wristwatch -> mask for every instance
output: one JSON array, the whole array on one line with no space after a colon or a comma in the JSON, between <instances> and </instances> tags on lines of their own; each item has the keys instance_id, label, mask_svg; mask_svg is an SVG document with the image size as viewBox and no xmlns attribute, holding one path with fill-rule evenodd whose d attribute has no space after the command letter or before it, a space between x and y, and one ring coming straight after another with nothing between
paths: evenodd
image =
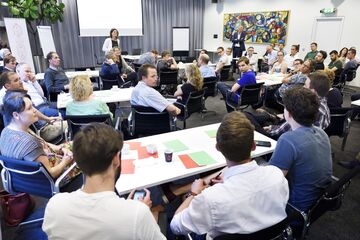
<instances>
[{"instance_id":1,"label":"wristwatch","mask_svg":"<svg viewBox=\"0 0 360 240\"><path fill-rule=\"evenodd\" d=\"M198 195L198 194L191 191L185 194L185 198L187 198L191 196L195 196L194 197Z\"/></svg>"}]
</instances>

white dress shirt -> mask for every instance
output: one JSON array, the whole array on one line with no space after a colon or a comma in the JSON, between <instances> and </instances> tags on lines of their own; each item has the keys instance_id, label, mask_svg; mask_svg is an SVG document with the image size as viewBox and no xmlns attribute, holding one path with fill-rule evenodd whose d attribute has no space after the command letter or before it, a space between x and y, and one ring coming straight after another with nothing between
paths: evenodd
<instances>
[{"instance_id":1,"label":"white dress shirt","mask_svg":"<svg viewBox=\"0 0 360 240\"><path fill-rule=\"evenodd\" d=\"M44 96L44 93L38 81L35 81L33 82L29 80L24 80L23 83L24 88L27 90L27 94L31 97L32 103L33 101L34 106L38 106L42 104L46 103Z\"/></svg>"},{"instance_id":2,"label":"white dress shirt","mask_svg":"<svg viewBox=\"0 0 360 240\"><path fill-rule=\"evenodd\" d=\"M284 60L287 64L288 68L293 69L293 64L294 60L299 59L298 53L297 53L293 56L292 56L289 54L285 55Z\"/></svg>"},{"instance_id":3,"label":"white dress shirt","mask_svg":"<svg viewBox=\"0 0 360 240\"><path fill-rule=\"evenodd\" d=\"M225 233L233 234L234 233L252 233L276 224L283 220L287 216L285 210L289 195L288 183L281 170L277 167L265 166L258 166L255 160L251 162L231 167L225 170L224 175L224 183L220 183L205 189L197 196L192 200L188 208L175 215L171 222L171 230L176 234L185 234L192 232L199 234L207 234L212 238Z\"/></svg>"}]
</instances>

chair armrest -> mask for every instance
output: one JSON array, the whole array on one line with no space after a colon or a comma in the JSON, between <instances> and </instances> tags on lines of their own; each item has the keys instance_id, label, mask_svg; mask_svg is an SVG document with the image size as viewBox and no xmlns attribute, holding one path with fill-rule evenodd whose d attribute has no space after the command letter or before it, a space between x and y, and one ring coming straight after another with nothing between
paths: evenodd
<instances>
[{"instance_id":1,"label":"chair armrest","mask_svg":"<svg viewBox=\"0 0 360 240\"><path fill-rule=\"evenodd\" d=\"M68 175L70 171L74 169L76 166L76 162L74 162L71 166L58 177L55 182L55 189L60 189L60 183L65 177L66 176Z\"/></svg>"},{"instance_id":2,"label":"chair armrest","mask_svg":"<svg viewBox=\"0 0 360 240\"><path fill-rule=\"evenodd\" d=\"M308 219L308 217L307 213L306 213L303 211L297 208L291 204L289 203L287 203L287 207L291 209L293 212L297 213L297 216L300 216L304 219L301 219L305 222L303 223L306 223Z\"/></svg>"}]
</instances>

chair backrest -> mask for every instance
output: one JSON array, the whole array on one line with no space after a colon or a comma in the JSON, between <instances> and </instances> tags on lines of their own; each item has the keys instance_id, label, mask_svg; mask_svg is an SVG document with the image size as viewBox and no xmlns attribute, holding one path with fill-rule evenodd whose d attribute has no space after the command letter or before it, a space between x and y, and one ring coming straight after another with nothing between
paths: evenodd
<instances>
[{"instance_id":1,"label":"chair backrest","mask_svg":"<svg viewBox=\"0 0 360 240\"><path fill-rule=\"evenodd\" d=\"M132 111L132 115L131 120L129 125L130 129L130 133L134 136L141 135L147 136L152 135L164 133L176 130L174 119L165 109L163 112L159 112L155 109L151 107L148 107L136 105L131 106Z\"/></svg>"},{"instance_id":2,"label":"chair backrest","mask_svg":"<svg viewBox=\"0 0 360 240\"><path fill-rule=\"evenodd\" d=\"M215 96L217 92L216 86L217 82L217 77L206 77L208 78L204 78L203 81L204 83L203 88L206 88L204 96L204 98L206 98L210 96Z\"/></svg>"},{"instance_id":3,"label":"chair backrest","mask_svg":"<svg viewBox=\"0 0 360 240\"><path fill-rule=\"evenodd\" d=\"M93 71L95 70L95 67L78 67L73 70L78 71L87 71L85 70L89 69Z\"/></svg>"},{"instance_id":4,"label":"chair backrest","mask_svg":"<svg viewBox=\"0 0 360 240\"><path fill-rule=\"evenodd\" d=\"M329 126L325 129L325 131L328 135L329 136L337 136L342 137L349 129L350 122L350 118L352 113L353 108L331 108L330 111L330 117L331 117Z\"/></svg>"},{"instance_id":5,"label":"chair backrest","mask_svg":"<svg viewBox=\"0 0 360 240\"><path fill-rule=\"evenodd\" d=\"M351 182L351 179L357 175L360 171L360 167L358 166L353 169L349 171L345 174L337 181L329 185L313 207L309 211L308 216L309 220L309 224L311 224L324 214L325 212L330 211L334 211L340 208L345 192L345 191Z\"/></svg>"},{"instance_id":6,"label":"chair backrest","mask_svg":"<svg viewBox=\"0 0 360 240\"><path fill-rule=\"evenodd\" d=\"M108 90L112 88L113 86L117 86L120 87L119 79L118 81L117 79L113 80L101 78L102 84L102 90Z\"/></svg>"},{"instance_id":7,"label":"chair backrest","mask_svg":"<svg viewBox=\"0 0 360 240\"><path fill-rule=\"evenodd\" d=\"M160 71L159 76L159 84L160 86L163 85L178 84L178 71Z\"/></svg>"},{"instance_id":8,"label":"chair backrest","mask_svg":"<svg viewBox=\"0 0 360 240\"><path fill-rule=\"evenodd\" d=\"M227 81L229 78L229 74L231 66L232 65L225 65L227 66L223 66L222 70L220 72L220 81Z\"/></svg>"},{"instance_id":9,"label":"chair backrest","mask_svg":"<svg viewBox=\"0 0 360 240\"><path fill-rule=\"evenodd\" d=\"M141 50L143 49L139 48L133 48L132 51L132 55L140 55L141 54Z\"/></svg>"},{"instance_id":10,"label":"chair backrest","mask_svg":"<svg viewBox=\"0 0 360 240\"><path fill-rule=\"evenodd\" d=\"M192 113L196 112L200 112L203 108L203 100L206 89L207 88L203 88L203 89L199 91L191 92L187 101L185 105L186 105L187 117L189 117Z\"/></svg>"},{"instance_id":11,"label":"chair backrest","mask_svg":"<svg viewBox=\"0 0 360 240\"><path fill-rule=\"evenodd\" d=\"M137 73L139 69L142 65L142 64L136 62L132 62L133 67L136 73Z\"/></svg>"},{"instance_id":12,"label":"chair backrest","mask_svg":"<svg viewBox=\"0 0 360 240\"><path fill-rule=\"evenodd\" d=\"M246 85L242 87L241 88L239 91L241 96L240 97L239 105L241 106L244 105L250 105L259 103L261 99L261 94L263 86L264 83L255 83L257 84Z\"/></svg>"},{"instance_id":13,"label":"chair backrest","mask_svg":"<svg viewBox=\"0 0 360 240\"><path fill-rule=\"evenodd\" d=\"M247 234L226 234L219 236L215 237L214 240L264 240L283 239L279 237L285 236L287 227L288 227L288 220L286 217L285 219L278 223L265 229L253 233Z\"/></svg>"},{"instance_id":14,"label":"chair backrest","mask_svg":"<svg viewBox=\"0 0 360 240\"><path fill-rule=\"evenodd\" d=\"M54 181L51 176L46 169L41 163L37 162L33 162L6 157L0 155L0 163L3 168L1 174L2 180L5 190L10 193L14 194L22 192L31 194L42 197L49 198L60 190L55 187Z\"/></svg>"},{"instance_id":15,"label":"chair backrest","mask_svg":"<svg viewBox=\"0 0 360 240\"><path fill-rule=\"evenodd\" d=\"M344 69L341 73L340 76L340 82L352 81L352 80L356 78L356 74L358 66L355 68Z\"/></svg>"},{"instance_id":16,"label":"chair backrest","mask_svg":"<svg viewBox=\"0 0 360 240\"><path fill-rule=\"evenodd\" d=\"M82 126L84 126L88 125L93 122L98 122L105 123L111 125L111 119L110 114L103 114L99 115L67 115L65 116L65 120L67 120L69 131L69 138L72 139L74 138L75 134L79 131Z\"/></svg>"}]
</instances>

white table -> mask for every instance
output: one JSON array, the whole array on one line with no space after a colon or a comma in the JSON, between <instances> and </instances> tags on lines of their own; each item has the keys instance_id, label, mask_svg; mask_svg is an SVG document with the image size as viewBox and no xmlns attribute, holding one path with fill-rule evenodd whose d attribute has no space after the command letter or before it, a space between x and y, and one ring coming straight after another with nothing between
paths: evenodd
<instances>
[{"instance_id":1,"label":"white table","mask_svg":"<svg viewBox=\"0 0 360 240\"><path fill-rule=\"evenodd\" d=\"M359 107L360 107L360 98L359 100L353 101L352 100L351 105L353 105Z\"/></svg>"},{"instance_id":2,"label":"white table","mask_svg":"<svg viewBox=\"0 0 360 240\"><path fill-rule=\"evenodd\" d=\"M91 71L69 71L65 72L66 76L70 79L74 78L75 76L84 75L88 75L90 77L99 77L99 70L95 70ZM35 75L35 76L37 80L43 80L44 78L44 73L39 73Z\"/></svg>"},{"instance_id":3,"label":"white table","mask_svg":"<svg viewBox=\"0 0 360 240\"><path fill-rule=\"evenodd\" d=\"M141 55L122 55L123 58L126 59L131 62L138 60L139 60L139 59Z\"/></svg>"},{"instance_id":4,"label":"white table","mask_svg":"<svg viewBox=\"0 0 360 240\"><path fill-rule=\"evenodd\" d=\"M106 103L117 103L121 102L130 101L132 92L133 91L133 87L129 87L131 88L120 88L108 90L94 91L93 94L95 98L100 100ZM57 108L66 108L66 105L73 100L70 94L71 93L61 93L58 95Z\"/></svg>"},{"instance_id":5,"label":"white table","mask_svg":"<svg viewBox=\"0 0 360 240\"><path fill-rule=\"evenodd\" d=\"M282 84L282 80L284 79L284 75L283 74L279 74L275 73L276 74L259 74L257 77L257 83L259 83L264 82L264 86L271 86L278 85Z\"/></svg>"},{"instance_id":6,"label":"white table","mask_svg":"<svg viewBox=\"0 0 360 240\"><path fill-rule=\"evenodd\" d=\"M221 153L215 149L216 139L208 136L206 130L216 130L220 124L212 124L210 125L178 131L147 137L132 140L128 142L141 142L142 147L151 144L156 144L158 151L158 158L151 157L143 159L138 159L138 150L132 150L126 154L122 153L122 164L130 159L134 159L135 171L131 174L122 174L116 184L116 188L120 195L128 193L133 189L138 189L147 188L198 174L222 167L226 165L225 159ZM217 162L210 165L187 169L177 155L192 153L193 152L203 151L209 154ZM164 142L174 140L179 140L190 149L173 153L173 162L165 162L164 153L165 148ZM277 142L255 131L255 140L270 141L272 147L258 147L251 154L252 157L258 157L273 152Z\"/></svg>"}]
</instances>

